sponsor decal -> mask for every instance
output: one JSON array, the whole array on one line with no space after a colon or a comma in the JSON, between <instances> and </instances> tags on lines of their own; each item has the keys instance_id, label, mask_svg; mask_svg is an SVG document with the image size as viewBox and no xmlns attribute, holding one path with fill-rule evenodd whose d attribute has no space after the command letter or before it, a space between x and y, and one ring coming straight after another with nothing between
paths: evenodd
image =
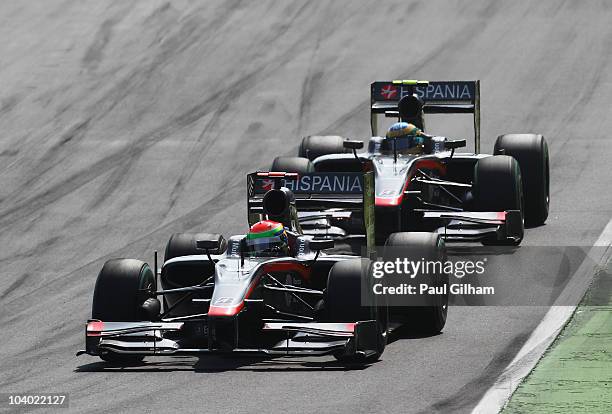
<instances>
[{"instance_id":1,"label":"sponsor decal","mask_svg":"<svg viewBox=\"0 0 612 414\"><path fill-rule=\"evenodd\" d=\"M298 246L297 251L298 251L297 256L306 254L306 242L304 238L298 236L297 241Z\"/></svg>"},{"instance_id":2,"label":"sponsor decal","mask_svg":"<svg viewBox=\"0 0 612 414\"><path fill-rule=\"evenodd\" d=\"M396 86L391 83L379 82L373 90L375 93L374 100L383 101L391 100L396 101L405 96L415 94L420 98L426 102L445 101L473 101L475 98L475 83L472 81L441 81L437 82L431 82L426 85L406 85Z\"/></svg>"},{"instance_id":3,"label":"sponsor decal","mask_svg":"<svg viewBox=\"0 0 612 414\"><path fill-rule=\"evenodd\" d=\"M239 256L240 252L240 243L239 241L234 239L235 240L230 239L229 241L228 239L228 244L227 251L229 256Z\"/></svg>"},{"instance_id":4,"label":"sponsor decal","mask_svg":"<svg viewBox=\"0 0 612 414\"><path fill-rule=\"evenodd\" d=\"M274 180L270 179L263 179L262 182L262 186L263 190L268 191L273 189L274 185Z\"/></svg>"},{"instance_id":5,"label":"sponsor decal","mask_svg":"<svg viewBox=\"0 0 612 414\"><path fill-rule=\"evenodd\" d=\"M432 83L426 86L417 86L413 89L417 96L425 101L439 100L443 101L448 100L450 101L455 100L473 100L473 88L471 83L455 82L446 82L442 83Z\"/></svg>"},{"instance_id":6,"label":"sponsor decal","mask_svg":"<svg viewBox=\"0 0 612 414\"><path fill-rule=\"evenodd\" d=\"M392 100L396 98L397 96L397 89L398 88L393 85L389 84L389 85L384 86L381 88L381 92L380 92L384 99L388 100Z\"/></svg>"},{"instance_id":7,"label":"sponsor decal","mask_svg":"<svg viewBox=\"0 0 612 414\"><path fill-rule=\"evenodd\" d=\"M360 173L313 173L300 176L298 180L281 180L283 186L297 194L309 194L313 193L322 194L359 194L363 193L363 175ZM255 186L255 192L261 194L272 189L273 184L268 183L269 179L257 179Z\"/></svg>"}]
</instances>

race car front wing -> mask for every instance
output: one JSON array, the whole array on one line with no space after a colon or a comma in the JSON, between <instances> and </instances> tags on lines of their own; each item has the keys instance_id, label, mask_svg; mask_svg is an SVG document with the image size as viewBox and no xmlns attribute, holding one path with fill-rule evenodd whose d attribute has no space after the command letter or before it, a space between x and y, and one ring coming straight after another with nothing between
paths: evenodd
<instances>
[{"instance_id":1,"label":"race car front wing","mask_svg":"<svg viewBox=\"0 0 612 414\"><path fill-rule=\"evenodd\" d=\"M459 212L423 211L423 219L430 219L441 220L446 224L438 229L438 233L442 234L446 241L451 242L476 241L482 240L487 238L491 239L502 240L512 239L519 242L523 235L523 224L520 210L510 210L502 212L467 212L463 211Z\"/></svg>"},{"instance_id":2,"label":"race car front wing","mask_svg":"<svg viewBox=\"0 0 612 414\"><path fill-rule=\"evenodd\" d=\"M258 353L272 355L316 355L337 354L349 356L360 356L366 358L376 354L379 334L376 321L372 320L347 323L317 322L299 322L285 321L264 322L260 332L262 336L268 333L285 334L283 339L276 342L272 347L252 348L216 349L211 347L205 348L183 347L180 340L194 331L188 325L196 323L202 326L202 321L168 322L105 322L98 320L89 320L86 327L86 349L77 352L77 356L82 354L103 355L107 353L141 355L158 355L197 354L215 352L225 352ZM199 333L207 334L207 329Z\"/></svg>"}]
</instances>

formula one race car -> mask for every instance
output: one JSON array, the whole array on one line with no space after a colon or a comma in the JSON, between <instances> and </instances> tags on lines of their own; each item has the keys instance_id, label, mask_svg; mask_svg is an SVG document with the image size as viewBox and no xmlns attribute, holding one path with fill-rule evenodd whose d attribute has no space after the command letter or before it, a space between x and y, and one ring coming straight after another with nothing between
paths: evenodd
<instances>
[{"instance_id":1,"label":"formula one race car","mask_svg":"<svg viewBox=\"0 0 612 414\"><path fill-rule=\"evenodd\" d=\"M138 363L147 355L195 354L213 352L256 352L275 355L332 355L341 360L366 362L377 359L384 351L388 331L411 320L419 330L437 334L446 322L448 275L440 274L429 275L434 286L442 287L444 293L430 297L413 307L398 307L391 312L386 302L374 294L370 275L371 261L358 255L332 253L335 241L321 233L316 224L325 210L342 221L342 214L360 213L363 246L371 246L373 207L372 173L316 173L302 177L294 192L280 184L297 182L297 174L267 173L248 174L248 201L249 233L225 239L219 234L174 234L167 244L163 266L157 272L157 258L153 270L147 263L133 259L115 259L107 261L98 275L93 297L92 316L86 327L86 347L76 355L86 353L116 364ZM437 233L392 234L388 244L398 248L409 257L430 260L445 260L444 242Z\"/></svg>"},{"instance_id":2,"label":"formula one race car","mask_svg":"<svg viewBox=\"0 0 612 414\"><path fill-rule=\"evenodd\" d=\"M548 216L549 200L549 158L546 140L540 134L511 134L498 136L493 155L480 154L480 81L375 81L371 86L371 124L373 137L369 141L367 152L358 154L357 150L364 147L362 142L348 140L339 136L311 136L303 138L297 157L277 157L271 167L271 171L290 171L302 174L338 171L362 171L365 162L371 160L375 176L376 241L382 244L392 232L409 231L437 231L448 241L479 241L485 244L518 245L523 237L524 225L542 225ZM474 115L474 153L458 153L455 149L466 146L466 140L453 140L443 137L425 135L424 130L423 114L466 113ZM404 151L406 147L400 137L378 136L379 116L394 118L416 128L423 141L420 147Z\"/></svg>"}]
</instances>

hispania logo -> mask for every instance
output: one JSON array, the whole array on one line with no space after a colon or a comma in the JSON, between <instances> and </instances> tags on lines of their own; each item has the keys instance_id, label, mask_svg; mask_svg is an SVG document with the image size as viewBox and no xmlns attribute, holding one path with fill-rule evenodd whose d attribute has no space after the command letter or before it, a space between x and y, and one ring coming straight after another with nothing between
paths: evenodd
<instances>
[{"instance_id":1,"label":"hispania logo","mask_svg":"<svg viewBox=\"0 0 612 414\"><path fill-rule=\"evenodd\" d=\"M362 175L358 174L330 174L328 175L319 174L315 175L304 175L297 181L285 180L283 185L295 193L363 193Z\"/></svg>"},{"instance_id":2,"label":"hispania logo","mask_svg":"<svg viewBox=\"0 0 612 414\"><path fill-rule=\"evenodd\" d=\"M469 100L473 99L473 91L470 87L470 84L464 83L440 83L438 84L430 84L426 86L416 86L414 90L419 98L426 100Z\"/></svg>"}]
</instances>

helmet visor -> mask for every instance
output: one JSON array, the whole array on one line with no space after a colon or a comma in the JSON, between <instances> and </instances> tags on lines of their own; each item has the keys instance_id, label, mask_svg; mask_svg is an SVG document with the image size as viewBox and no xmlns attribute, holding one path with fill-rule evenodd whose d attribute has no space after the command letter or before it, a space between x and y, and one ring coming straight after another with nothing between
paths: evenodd
<instances>
[{"instance_id":1,"label":"helmet visor","mask_svg":"<svg viewBox=\"0 0 612 414\"><path fill-rule=\"evenodd\" d=\"M381 151L386 152L393 152L395 144L396 151L401 152L413 148L422 143L422 138L412 135L405 135L394 138L385 138L381 144Z\"/></svg>"},{"instance_id":2,"label":"helmet visor","mask_svg":"<svg viewBox=\"0 0 612 414\"><path fill-rule=\"evenodd\" d=\"M284 233L282 235L278 236L259 238L252 239L246 238L245 241L245 250L244 255L247 257L281 257L287 255L287 239Z\"/></svg>"}]
</instances>

